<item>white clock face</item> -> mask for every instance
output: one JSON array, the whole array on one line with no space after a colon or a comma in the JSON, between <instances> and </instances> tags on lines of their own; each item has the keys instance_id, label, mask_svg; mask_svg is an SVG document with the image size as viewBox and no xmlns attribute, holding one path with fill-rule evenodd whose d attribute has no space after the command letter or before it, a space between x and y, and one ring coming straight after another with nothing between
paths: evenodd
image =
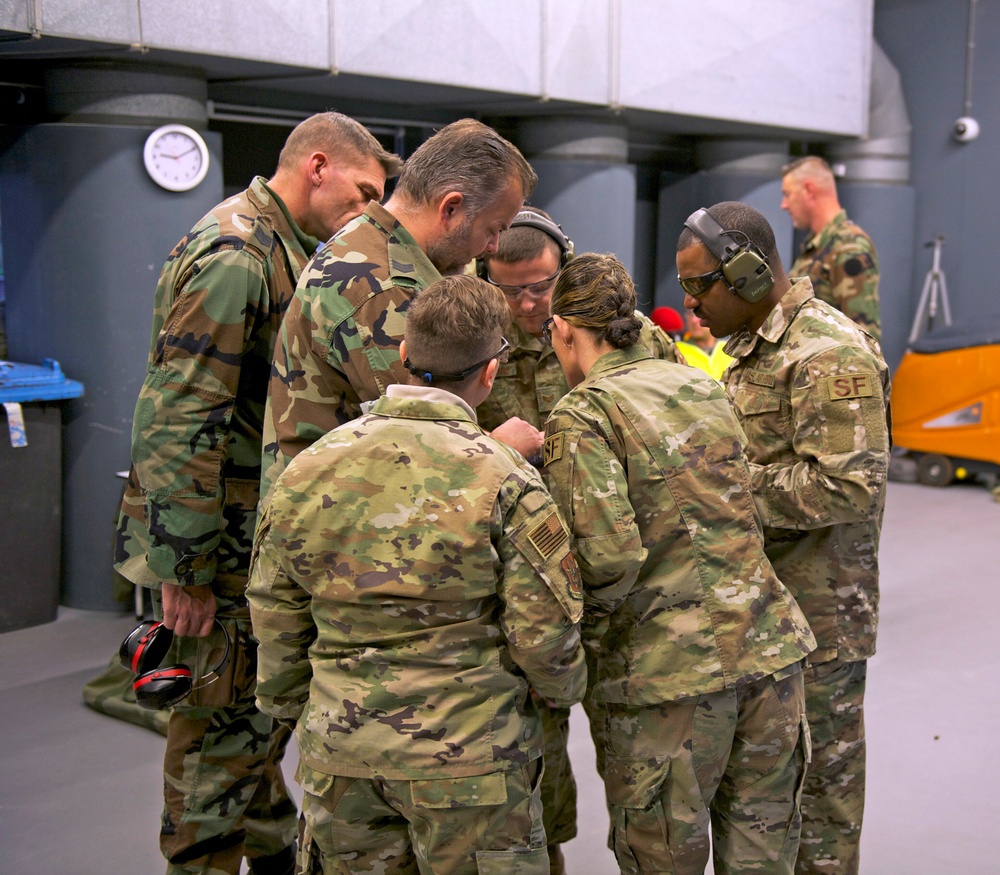
<instances>
[{"instance_id":1,"label":"white clock face","mask_svg":"<svg viewBox=\"0 0 1000 875\"><path fill-rule=\"evenodd\" d=\"M145 166L151 178L160 186L171 191L186 191L194 188L205 178L209 165L209 153L203 138L193 129L184 125L173 124L163 126L153 131L146 140L144 151Z\"/></svg>"}]
</instances>

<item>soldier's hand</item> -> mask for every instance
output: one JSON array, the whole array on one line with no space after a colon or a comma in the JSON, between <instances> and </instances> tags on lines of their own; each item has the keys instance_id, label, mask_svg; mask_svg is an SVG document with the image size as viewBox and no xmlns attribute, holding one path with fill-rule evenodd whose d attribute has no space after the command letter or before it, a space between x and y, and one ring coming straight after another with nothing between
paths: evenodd
<instances>
[{"instance_id":1,"label":"soldier's hand","mask_svg":"<svg viewBox=\"0 0 1000 875\"><path fill-rule=\"evenodd\" d=\"M539 454L544 442L544 433L526 421L517 417L513 417L491 431L492 437L518 451L527 459Z\"/></svg>"},{"instance_id":2,"label":"soldier's hand","mask_svg":"<svg viewBox=\"0 0 1000 875\"><path fill-rule=\"evenodd\" d=\"M184 586L163 582L161 589L162 604L164 616L163 624L178 636L206 637L212 629L216 606L215 598L210 585Z\"/></svg>"}]
</instances>

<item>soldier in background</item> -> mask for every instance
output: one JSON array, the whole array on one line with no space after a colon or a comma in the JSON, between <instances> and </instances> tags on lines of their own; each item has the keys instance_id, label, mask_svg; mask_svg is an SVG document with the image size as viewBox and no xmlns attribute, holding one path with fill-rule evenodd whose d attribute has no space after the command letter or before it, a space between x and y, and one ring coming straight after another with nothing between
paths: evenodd
<instances>
[{"instance_id":1,"label":"soldier in background","mask_svg":"<svg viewBox=\"0 0 1000 875\"><path fill-rule=\"evenodd\" d=\"M515 416L540 429L558 400L568 391L566 379L551 346L542 341L542 328L549 314L550 298L561 270L574 256L574 244L548 213L536 207L525 206L501 235L496 252L487 254L476 264L480 274L502 291L514 319L510 333L511 347L508 361L500 364L491 394L476 410L480 425L489 431ZM566 868L560 846L576 836L577 799L575 782L568 752L570 709L551 709L539 702L545 733L545 768L542 780L545 824L549 845L551 875L562 875ZM640 340L658 358L677 361L675 346L667 334L639 313L643 325ZM540 453L531 460L541 465Z\"/></svg>"},{"instance_id":2,"label":"soldier in background","mask_svg":"<svg viewBox=\"0 0 1000 875\"><path fill-rule=\"evenodd\" d=\"M718 337L732 335L725 350L737 359L726 372L726 390L746 433L754 494L763 524L767 554L780 578L796 597L818 642L804 674L813 755L802 796L802 836L796 872L857 874L865 785L865 741L863 707L868 659L875 651L878 611L878 547L883 516L889 457L889 374L876 342L864 330L814 295L808 278L789 281L777 253L773 231L762 214L740 202L725 202L690 216L677 242L677 267L687 307ZM736 259L744 257L751 268L759 258L771 272L771 282L742 297ZM738 251L724 265L705 240L718 247L713 232ZM716 232L703 222L705 211L711 219Z\"/></svg>"},{"instance_id":3,"label":"soldier in background","mask_svg":"<svg viewBox=\"0 0 1000 875\"><path fill-rule=\"evenodd\" d=\"M156 289L150 358L133 423L132 463L118 525L114 565L127 580L153 589L154 613L175 636L164 662L189 665L198 678L213 657L205 639L217 618L228 630L234 649L223 677L174 706L168 725L160 845L171 873L238 874L244 855L253 874L292 872L298 818L279 769L289 731L258 711L254 699L256 650L245 596L260 477L262 417L272 354L279 326L302 269L321 242L383 194L385 178L397 174L400 164L360 123L337 113L321 113L302 122L289 134L272 179L255 178L247 190L217 206L180 241L165 264Z\"/></svg>"},{"instance_id":4,"label":"soldier in background","mask_svg":"<svg viewBox=\"0 0 1000 875\"><path fill-rule=\"evenodd\" d=\"M587 254L573 259L555 284L547 330L572 390L559 401L546 423L545 459L548 482L569 526L584 585L584 630L589 666L588 699L603 712L605 753L603 775L612 824L610 844L624 875L658 872L703 875L712 845L716 872L759 871L792 873L799 834L798 792L808 754L802 660L815 644L803 614L768 562L750 485L743 435L720 383L694 369L653 359L641 344L632 279L614 256Z\"/></svg>"},{"instance_id":5,"label":"soldier in background","mask_svg":"<svg viewBox=\"0 0 1000 875\"><path fill-rule=\"evenodd\" d=\"M724 351L725 339L713 337L708 328L689 310L685 310L683 319L686 330L682 338L676 342L687 364L705 371L720 382L727 366L734 360Z\"/></svg>"},{"instance_id":6,"label":"soldier in background","mask_svg":"<svg viewBox=\"0 0 1000 875\"><path fill-rule=\"evenodd\" d=\"M254 628L260 639L257 695L261 709L297 729L305 827L299 872L433 872L437 875L474 875L485 872L543 875L549 872L538 787L543 730L527 687L567 709L584 694L586 675L578 625L583 611L578 572L557 510L533 466L479 429L473 409L489 392L506 351L507 307L499 293L479 278L460 274L435 281L409 304L400 356L410 375L406 384L390 384L368 413L336 429L296 456L276 482L261 519L249 592Z\"/></svg>"},{"instance_id":7,"label":"soldier in background","mask_svg":"<svg viewBox=\"0 0 1000 875\"><path fill-rule=\"evenodd\" d=\"M796 229L809 231L810 235L788 273L790 277L810 276L815 296L832 305L868 331L876 340L880 340L880 313L878 293L879 268L877 256L870 237L847 217L839 202L834 175L828 164L818 156L806 156L783 166L781 208L788 212Z\"/></svg>"},{"instance_id":8,"label":"soldier in background","mask_svg":"<svg viewBox=\"0 0 1000 875\"><path fill-rule=\"evenodd\" d=\"M265 499L274 480L290 459L328 431L358 416L384 393L386 387L407 377L398 352L407 306L417 293L444 275L461 273L473 258L495 250L501 232L507 228L537 183L537 176L518 150L492 129L473 119L463 119L448 125L428 139L410 156L386 205L374 203L331 241L304 271L283 324L269 389L265 424L262 493ZM541 430L518 419L495 428L495 435L529 457L541 447Z\"/></svg>"}]
</instances>

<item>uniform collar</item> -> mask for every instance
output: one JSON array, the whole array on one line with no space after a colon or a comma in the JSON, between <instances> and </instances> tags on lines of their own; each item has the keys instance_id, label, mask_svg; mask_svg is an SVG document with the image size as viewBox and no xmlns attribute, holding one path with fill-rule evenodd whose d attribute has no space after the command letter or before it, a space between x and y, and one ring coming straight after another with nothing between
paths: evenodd
<instances>
[{"instance_id":1,"label":"uniform collar","mask_svg":"<svg viewBox=\"0 0 1000 875\"><path fill-rule=\"evenodd\" d=\"M827 238L833 234L836 228L847 222L846 210L841 209L822 229L813 235L803 244L802 251L805 252L820 248Z\"/></svg>"},{"instance_id":2,"label":"uniform collar","mask_svg":"<svg viewBox=\"0 0 1000 875\"><path fill-rule=\"evenodd\" d=\"M281 222L275 221L279 212L286 226L287 234L278 233L284 240L291 236L299 243L304 253L311 257L322 244L319 240L301 230L289 212L283 201L266 183L264 177L259 176L254 178L249 187L249 197L255 202L262 213L269 215L274 223L280 226Z\"/></svg>"},{"instance_id":3,"label":"uniform collar","mask_svg":"<svg viewBox=\"0 0 1000 875\"><path fill-rule=\"evenodd\" d=\"M462 416L449 416L448 418L470 419L474 423L478 424L476 413L462 398L447 390L439 387L407 384L391 384L386 389L386 398L400 402L405 406L407 402L426 403L457 407L466 415ZM377 403L372 412L389 412L378 408L382 407L399 407L390 403L383 405Z\"/></svg>"},{"instance_id":4,"label":"uniform collar","mask_svg":"<svg viewBox=\"0 0 1000 875\"><path fill-rule=\"evenodd\" d=\"M756 346L758 336L763 341L778 345L800 309L811 299L815 297L811 281L807 276L797 280L780 299L755 334L751 335L745 328L737 331L725 346L724 351L735 358L743 358Z\"/></svg>"}]
</instances>

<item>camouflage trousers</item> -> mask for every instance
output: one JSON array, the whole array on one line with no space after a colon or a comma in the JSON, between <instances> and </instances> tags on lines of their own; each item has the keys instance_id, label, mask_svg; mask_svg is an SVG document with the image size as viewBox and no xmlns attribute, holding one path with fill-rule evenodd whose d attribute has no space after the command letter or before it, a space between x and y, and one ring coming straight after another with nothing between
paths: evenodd
<instances>
[{"instance_id":1,"label":"camouflage trousers","mask_svg":"<svg viewBox=\"0 0 1000 875\"><path fill-rule=\"evenodd\" d=\"M167 874L194 873L201 875L238 875L244 855L254 871L268 871L270 861L264 858L275 857L275 871L281 871L282 859L299 834L296 807L289 795L281 771L281 760L291 732L256 708L256 641L252 638L246 607L218 598L217 615L225 625L232 641L231 656L219 679L198 689L196 680L217 665L221 654L221 634L217 627L207 638L175 637L162 665L182 663L192 668L196 689L173 708L167 727L167 743L164 761L164 805L160 834L160 850L168 861ZM160 601L154 597L154 614L162 618Z\"/></svg>"},{"instance_id":2,"label":"camouflage trousers","mask_svg":"<svg viewBox=\"0 0 1000 875\"><path fill-rule=\"evenodd\" d=\"M543 820L549 845L560 845L576 837L577 801L576 785L568 753L570 709L551 707L539 698L536 703L543 727L543 757L544 769L541 781L541 796L543 808Z\"/></svg>"},{"instance_id":3,"label":"camouflage trousers","mask_svg":"<svg viewBox=\"0 0 1000 875\"><path fill-rule=\"evenodd\" d=\"M793 872L800 832L799 800L809 749L802 671L796 669L792 674L697 697L640 708L606 705L605 787L611 816L610 844L623 875L642 873L676 873L680 875L704 875L711 848L716 874L755 871L776 875Z\"/></svg>"},{"instance_id":4,"label":"camouflage trousers","mask_svg":"<svg viewBox=\"0 0 1000 875\"><path fill-rule=\"evenodd\" d=\"M539 789L540 759L520 768L486 775L418 780L367 779L327 775L300 763L296 777L303 789L303 813L305 824L299 855L299 875L419 875L546 875L549 871Z\"/></svg>"},{"instance_id":5,"label":"camouflage trousers","mask_svg":"<svg viewBox=\"0 0 1000 875\"><path fill-rule=\"evenodd\" d=\"M859 868L860 838L864 806L866 755L863 704L866 685L867 660L846 663L837 661L808 667L805 673L807 712L813 747L813 758L808 770L802 798L802 837L795 871L801 875L856 875Z\"/></svg>"}]
</instances>

